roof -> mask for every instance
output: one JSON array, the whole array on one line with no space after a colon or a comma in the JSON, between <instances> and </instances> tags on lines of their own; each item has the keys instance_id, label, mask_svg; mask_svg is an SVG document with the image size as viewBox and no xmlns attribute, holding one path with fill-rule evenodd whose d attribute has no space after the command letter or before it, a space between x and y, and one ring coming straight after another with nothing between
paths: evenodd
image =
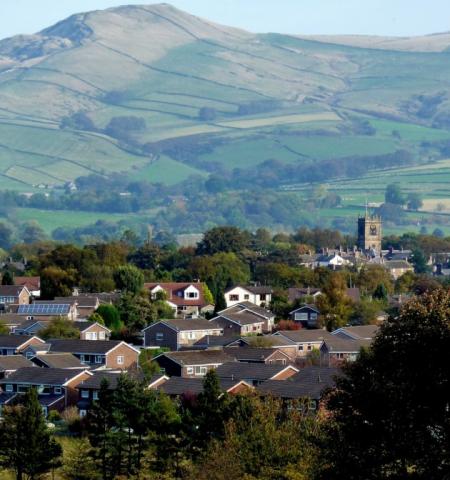
<instances>
[{"instance_id":1,"label":"roof","mask_svg":"<svg viewBox=\"0 0 450 480\"><path fill-rule=\"evenodd\" d=\"M229 363L225 363L219 366L216 370L217 375L221 378L241 379L266 380L270 379L287 369L292 369L297 370L295 367L283 365L258 363L230 362Z\"/></svg>"},{"instance_id":2,"label":"roof","mask_svg":"<svg viewBox=\"0 0 450 480\"><path fill-rule=\"evenodd\" d=\"M131 348L135 348L123 342L118 340L95 341L74 339L51 339L47 342L51 344L51 352L65 352L83 354L105 354L114 348L121 344L127 345Z\"/></svg>"},{"instance_id":3,"label":"roof","mask_svg":"<svg viewBox=\"0 0 450 480\"><path fill-rule=\"evenodd\" d=\"M32 338L38 338L36 337L23 336L15 335L0 335L0 348L17 348L19 347L28 341Z\"/></svg>"},{"instance_id":4,"label":"roof","mask_svg":"<svg viewBox=\"0 0 450 480\"><path fill-rule=\"evenodd\" d=\"M333 336L327 331L322 329L300 329L298 330L286 330L278 331L273 337L281 336L286 338L291 341L296 343L315 342L320 342L322 341Z\"/></svg>"},{"instance_id":5,"label":"roof","mask_svg":"<svg viewBox=\"0 0 450 480\"><path fill-rule=\"evenodd\" d=\"M266 319L274 318L272 317L276 316L270 311L251 302L245 301L236 304L221 311L220 310L219 314L230 312L228 313L236 313L247 310Z\"/></svg>"},{"instance_id":6,"label":"roof","mask_svg":"<svg viewBox=\"0 0 450 480\"><path fill-rule=\"evenodd\" d=\"M63 369L82 368L86 368L80 361L77 357L70 353L48 353L46 354L39 354L34 357L35 358L46 365L49 368L59 368Z\"/></svg>"},{"instance_id":7,"label":"roof","mask_svg":"<svg viewBox=\"0 0 450 480\"><path fill-rule=\"evenodd\" d=\"M97 325L103 328L109 332L111 331L104 325L102 325L96 322L84 321L75 321L71 324L81 332L82 332L95 325Z\"/></svg>"},{"instance_id":8,"label":"roof","mask_svg":"<svg viewBox=\"0 0 450 480\"><path fill-rule=\"evenodd\" d=\"M402 260L391 260L389 261L385 261L383 265L389 269L413 269L412 265L406 261Z\"/></svg>"},{"instance_id":9,"label":"roof","mask_svg":"<svg viewBox=\"0 0 450 480\"><path fill-rule=\"evenodd\" d=\"M33 365L25 356L21 355L9 355L5 356L0 356L0 371L4 371L15 370L26 367L32 367Z\"/></svg>"},{"instance_id":10,"label":"roof","mask_svg":"<svg viewBox=\"0 0 450 480\"><path fill-rule=\"evenodd\" d=\"M0 314L0 323L4 325L20 325L27 321L24 317L19 315L15 313L3 313L5 314Z\"/></svg>"},{"instance_id":11,"label":"roof","mask_svg":"<svg viewBox=\"0 0 450 480\"><path fill-rule=\"evenodd\" d=\"M357 326L343 327L336 330L332 332L332 335L336 335L343 334L354 339L371 339L375 337L379 330L379 326L375 325L360 325L362 326Z\"/></svg>"},{"instance_id":12,"label":"roof","mask_svg":"<svg viewBox=\"0 0 450 480\"><path fill-rule=\"evenodd\" d=\"M337 335L330 335L324 342L324 344L330 353L358 353L362 347L369 347L371 343L371 340L363 339L354 340L341 338Z\"/></svg>"},{"instance_id":13,"label":"roof","mask_svg":"<svg viewBox=\"0 0 450 480\"><path fill-rule=\"evenodd\" d=\"M88 378L84 380L79 384L77 388L82 389L100 389L102 381L105 380L108 382L108 388L112 390L117 389L117 383L121 375L128 375L140 380L144 379L143 375L139 372L135 374L119 372L96 371ZM152 383L163 375L156 375L152 377L149 383Z\"/></svg>"},{"instance_id":14,"label":"roof","mask_svg":"<svg viewBox=\"0 0 450 480\"><path fill-rule=\"evenodd\" d=\"M52 394L54 395L39 395L38 398L40 405L44 406L48 406L52 405L57 402L64 399L64 395L58 395Z\"/></svg>"},{"instance_id":15,"label":"roof","mask_svg":"<svg viewBox=\"0 0 450 480\"><path fill-rule=\"evenodd\" d=\"M33 326L38 325L38 327L36 331L39 330L44 329L49 323L49 321L43 320L26 320L15 328L13 332L21 331L25 331L29 329Z\"/></svg>"},{"instance_id":16,"label":"roof","mask_svg":"<svg viewBox=\"0 0 450 480\"><path fill-rule=\"evenodd\" d=\"M264 318L251 312L247 310L243 310L236 312L225 312L216 317L211 320L214 321L220 318L227 320L240 325L248 325L255 324L264 323Z\"/></svg>"},{"instance_id":17,"label":"roof","mask_svg":"<svg viewBox=\"0 0 450 480\"><path fill-rule=\"evenodd\" d=\"M239 336L234 336L212 335L205 335L193 344L199 347L205 346L206 347L221 347L226 346L234 342L240 338Z\"/></svg>"},{"instance_id":18,"label":"roof","mask_svg":"<svg viewBox=\"0 0 450 480\"><path fill-rule=\"evenodd\" d=\"M272 294L274 289L270 286L264 286L244 285L237 285L227 289L225 292L226 293L236 288L241 288L246 290L254 294Z\"/></svg>"},{"instance_id":19,"label":"roof","mask_svg":"<svg viewBox=\"0 0 450 480\"><path fill-rule=\"evenodd\" d=\"M7 378L0 380L0 384L25 383L35 385L51 385L62 386L67 382L72 380L82 373L84 373L84 371L57 368L49 368L27 367L26 368L22 368L14 372Z\"/></svg>"},{"instance_id":20,"label":"roof","mask_svg":"<svg viewBox=\"0 0 450 480\"><path fill-rule=\"evenodd\" d=\"M169 395L181 395L187 393L198 394L203 391L204 380L196 378L172 377L165 382L158 386L157 389L163 391ZM249 389L253 387L240 380L223 379L219 379L221 390L227 392L231 390L240 384L246 385Z\"/></svg>"},{"instance_id":21,"label":"roof","mask_svg":"<svg viewBox=\"0 0 450 480\"><path fill-rule=\"evenodd\" d=\"M83 308L95 308L99 305L99 301L98 297L94 296L86 296L82 296L60 297L55 297L54 301L57 303L65 303L72 304L77 303L77 306Z\"/></svg>"},{"instance_id":22,"label":"roof","mask_svg":"<svg viewBox=\"0 0 450 480\"><path fill-rule=\"evenodd\" d=\"M38 276L27 277L25 276L17 276L19 277L14 277L14 285L21 286L26 286L29 291L35 291L40 290L40 277Z\"/></svg>"},{"instance_id":23,"label":"roof","mask_svg":"<svg viewBox=\"0 0 450 480\"><path fill-rule=\"evenodd\" d=\"M203 319L169 319L167 320L162 320L156 323L151 324L144 328L144 331L148 329L156 326L162 323L178 331L208 330L223 330L220 326L214 322Z\"/></svg>"},{"instance_id":24,"label":"roof","mask_svg":"<svg viewBox=\"0 0 450 480\"><path fill-rule=\"evenodd\" d=\"M19 305L17 313L20 315L26 315L47 316L66 315L70 313L71 305L69 304L61 304L46 302L44 303L37 302L27 305Z\"/></svg>"},{"instance_id":25,"label":"roof","mask_svg":"<svg viewBox=\"0 0 450 480\"><path fill-rule=\"evenodd\" d=\"M150 290L150 291L159 286L167 293L167 301L168 301L176 305L197 306L202 307L206 305L205 299L204 298L203 283L197 282L199 283L192 282L188 283L174 282L153 282L151 283L145 283L143 288ZM199 298L195 299L184 299L184 290L191 286L196 287L199 291Z\"/></svg>"},{"instance_id":26,"label":"roof","mask_svg":"<svg viewBox=\"0 0 450 480\"><path fill-rule=\"evenodd\" d=\"M272 348L263 348L241 347L229 347L224 349L225 352L240 362L264 362L277 352L281 353L288 358L288 356L282 352L276 349Z\"/></svg>"},{"instance_id":27,"label":"roof","mask_svg":"<svg viewBox=\"0 0 450 480\"><path fill-rule=\"evenodd\" d=\"M300 306L289 313L291 314L299 311L305 309L313 310L315 313L320 314L320 312L318 308L315 305L311 304L305 304L307 305Z\"/></svg>"},{"instance_id":28,"label":"roof","mask_svg":"<svg viewBox=\"0 0 450 480\"><path fill-rule=\"evenodd\" d=\"M226 362L233 362L234 358L220 350L191 350L189 351L166 352L154 358L156 359L165 356L181 366L188 365L207 365L222 364Z\"/></svg>"},{"instance_id":29,"label":"roof","mask_svg":"<svg viewBox=\"0 0 450 480\"><path fill-rule=\"evenodd\" d=\"M319 288L306 287L302 288L289 288L288 291L288 299L291 303L298 299L302 298L306 296L310 296L321 293L321 289Z\"/></svg>"},{"instance_id":30,"label":"roof","mask_svg":"<svg viewBox=\"0 0 450 480\"><path fill-rule=\"evenodd\" d=\"M0 296L11 297L18 297L22 291L25 287L21 285L0 285Z\"/></svg>"}]
</instances>

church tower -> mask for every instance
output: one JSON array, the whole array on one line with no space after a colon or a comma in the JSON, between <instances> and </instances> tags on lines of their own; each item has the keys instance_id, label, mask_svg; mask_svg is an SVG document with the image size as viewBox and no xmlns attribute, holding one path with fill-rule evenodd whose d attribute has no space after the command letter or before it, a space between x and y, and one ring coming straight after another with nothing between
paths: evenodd
<instances>
[{"instance_id":1,"label":"church tower","mask_svg":"<svg viewBox=\"0 0 450 480\"><path fill-rule=\"evenodd\" d=\"M366 215L358 218L358 247L365 251L372 249L377 252L381 252L382 244L382 222L380 216L371 215L370 216L366 208Z\"/></svg>"}]
</instances>

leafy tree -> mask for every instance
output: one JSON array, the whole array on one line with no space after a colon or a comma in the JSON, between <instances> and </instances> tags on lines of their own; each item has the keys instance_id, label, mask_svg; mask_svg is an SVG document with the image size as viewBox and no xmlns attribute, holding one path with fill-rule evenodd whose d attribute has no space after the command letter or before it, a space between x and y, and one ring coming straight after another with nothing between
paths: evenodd
<instances>
[{"instance_id":1,"label":"leafy tree","mask_svg":"<svg viewBox=\"0 0 450 480\"><path fill-rule=\"evenodd\" d=\"M382 283L380 283L376 288L373 294L374 299L379 300L385 302L388 300L388 293L386 288L384 284Z\"/></svg>"},{"instance_id":2,"label":"leafy tree","mask_svg":"<svg viewBox=\"0 0 450 480\"><path fill-rule=\"evenodd\" d=\"M144 374L145 378L150 379L154 375L160 373L160 367L158 363L153 361L156 356L168 350L169 349L163 348L156 349L142 349L139 355L139 366Z\"/></svg>"},{"instance_id":3,"label":"leafy tree","mask_svg":"<svg viewBox=\"0 0 450 480\"><path fill-rule=\"evenodd\" d=\"M63 297L70 296L75 285L76 281L75 273L72 269L67 271L55 266L51 266L43 269L41 272L41 299L52 299L58 296Z\"/></svg>"},{"instance_id":4,"label":"leafy tree","mask_svg":"<svg viewBox=\"0 0 450 480\"><path fill-rule=\"evenodd\" d=\"M97 323L101 325L105 325L105 323L103 317L96 312L94 312L88 317L88 321L90 322Z\"/></svg>"},{"instance_id":5,"label":"leafy tree","mask_svg":"<svg viewBox=\"0 0 450 480\"><path fill-rule=\"evenodd\" d=\"M404 197L399 184L398 183L395 183L387 185L385 193L385 203L387 203L397 205L403 205L405 202Z\"/></svg>"},{"instance_id":6,"label":"leafy tree","mask_svg":"<svg viewBox=\"0 0 450 480\"><path fill-rule=\"evenodd\" d=\"M40 242L48 238L45 232L36 222L32 222L24 227L22 234L22 238L24 243L29 244Z\"/></svg>"},{"instance_id":7,"label":"leafy tree","mask_svg":"<svg viewBox=\"0 0 450 480\"><path fill-rule=\"evenodd\" d=\"M337 379L337 388L330 393L326 403L330 421L325 423L325 440L322 453L324 460L319 478L330 480L390 479L439 480L448 476L450 461L448 447L450 440L448 408L450 385L447 360L450 341L450 293L439 290L411 300L402 310L400 316L385 323L370 350L361 354L359 360L343 367L345 375Z\"/></svg>"},{"instance_id":8,"label":"leafy tree","mask_svg":"<svg viewBox=\"0 0 450 480\"><path fill-rule=\"evenodd\" d=\"M13 234L12 230L6 225L4 223L0 223L0 248L7 250L11 247L12 234Z\"/></svg>"},{"instance_id":9,"label":"leafy tree","mask_svg":"<svg viewBox=\"0 0 450 480\"><path fill-rule=\"evenodd\" d=\"M100 316L101 316L104 321L104 323L110 330L115 331L119 331L123 327L123 323L121 322L120 315L119 311L115 305L100 305L95 313Z\"/></svg>"},{"instance_id":10,"label":"leafy tree","mask_svg":"<svg viewBox=\"0 0 450 480\"><path fill-rule=\"evenodd\" d=\"M80 339L80 331L74 327L71 321L62 317L54 317L49 323L46 327L39 332L39 336L45 339L55 338L68 339Z\"/></svg>"},{"instance_id":11,"label":"leafy tree","mask_svg":"<svg viewBox=\"0 0 450 480\"><path fill-rule=\"evenodd\" d=\"M3 420L0 424L0 464L5 468L14 469L16 480L27 478L31 480L36 480L53 468L59 466L59 459L62 453L61 447L53 438L48 430L36 390L32 388L25 394L21 405L3 407Z\"/></svg>"},{"instance_id":12,"label":"leafy tree","mask_svg":"<svg viewBox=\"0 0 450 480\"><path fill-rule=\"evenodd\" d=\"M13 285L14 283L14 281L12 273L8 270L6 270L3 274L1 284L4 285Z\"/></svg>"},{"instance_id":13,"label":"leafy tree","mask_svg":"<svg viewBox=\"0 0 450 480\"><path fill-rule=\"evenodd\" d=\"M100 478L100 474L97 469L95 463L91 457L91 448L88 441L83 438L81 439L72 439L70 443L64 449L64 453L62 473L65 480L96 480Z\"/></svg>"},{"instance_id":14,"label":"leafy tree","mask_svg":"<svg viewBox=\"0 0 450 480\"><path fill-rule=\"evenodd\" d=\"M214 313L217 313L227 308L227 306L225 298L223 291L217 291L214 303L215 306Z\"/></svg>"},{"instance_id":15,"label":"leafy tree","mask_svg":"<svg viewBox=\"0 0 450 480\"><path fill-rule=\"evenodd\" d=\"M354 307L353 311L351 315L351 323L359 325L374 324L376 323L378 314L386 307L386 302L382 300L372 300L369 298L362 298Z\"/></svg>"},{"instance_id":16,"label":"leafy tree","mask_svg":"<svg viewBox=\"0 0 450 480\"><path fill-rule=\"evenodd\" d=\"M121 296L118 308L121 320L129 331L131 335L137 334L139 332L147 325L157 320L157 310L153 304L150 301L146 295L141 295L133 296L129 294L125 294Z\"/></svg>"},{"instance_id":17,"label":"leafy tree","mask_svg":"<svg viewBox=\"0 0 450 480\"><path fill-rule=\"evenodd\" d=\"M422 197L419 193L413 192L412 192L407 195L407 208L411 210L418 210L423 206L423 202Z\"/></svg>"},{"instance_id":18,"label":"leafy tree","mask_svg":"<svg viewBox=\"0 0 450 480\"><path fill-rule=\"evenodd\" d=\"M363 293L369 295L374 295L375 291L376 291L378 286L383 284L388 294L393 291L393 280L388 270L380 265L367 265L362 268L356 280L357 284Z\"/></svg>"},{"instance_id":19,"label":"leafy tree","mask_svg":"<svg viewBox=\"0 0 450 480\"><path fill-rule=\"evenodd\" d=\"M206 232L203 239L199 244L197 248L197 252L202 255L213 255L222 252L228 252L241 253L248 246L250 238L248 233L239 229L239 228L231 226L223 226L219 227L216 227Z\"/></svg>"},{"instance_id":20,"label":"leafy tree","mask_svg":"<svg viewBox=\"0 0 450 480\"><path fill-rule=\"evenodd\" d=\"M424 273L429 272L430 268L427 264L427 259L424 253L420 248L417 248L413 250L411 255L412 263L414 266L415 273Z\"/></svg>"},{"instance_id":21,"label":"leafy tree","mask_svg":"<svg viewBox=\"0 0 450 480\"><path fill-rule=\"evenodd\" d=\"M443 230L439 228L435 228L432 234L432 235L439 238L444 238L445 236L445 234Z\"/></svg>"},{"instance_id":22,"label":"leafy tree","mask_svg":"<svg viewBox=\"0 0 450 480\"><path fill-rule=\"evenodd\" d=\"M118 289L122 291L130 294L135 295L142 290L144 282L144 278L142 272L137 268L132 265L125 265L118 268L114 271L114 280Z\"/></svg>"},{"instance_id":23,"label":"leafy tree","mask_svg":"<svg viewBox=\"0 0 450 480\"><path fill-rule=\"evenodd\" d=\"M416 275L412 272L406 272L396 280L395 285L395 292L400 294L405 293L411 292L415 281L416 279Z\"/></svg>"}]
</instances>

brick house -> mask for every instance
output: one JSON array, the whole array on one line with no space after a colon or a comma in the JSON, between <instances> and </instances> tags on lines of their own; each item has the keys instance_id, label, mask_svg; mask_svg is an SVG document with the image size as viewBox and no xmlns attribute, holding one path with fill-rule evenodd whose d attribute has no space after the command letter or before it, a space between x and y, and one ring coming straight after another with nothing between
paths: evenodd
<instances>
[{"instance_id":1,"label":"brick house","mask_svg":"<svg viewBox=\"0 0 450 480\"><path fill-rule=\"evenodd\" d=\"M289 331L279 331L273 334L273 337L280 338L287 342L296 346L297 350L297 357L307 357L309 353L315 350L319 351L326 339L334 338L330 333L325 330L317 329L312 330L300 329L301 330Z\"/></svg>"},{"instance_id":2,"label":"brick house","mask_svg":"<svg viewBox=\"0 0 450 480\"><path fill-rule=\"evenodd\" d=\"M88 367L79 360L76 356L70 353L39 353L34 356L29 358L32 364L42 368L48 368L71 369L85 370L90 367Z\"/></svg>"},{"instance_id":3,"label":"brick house","mask_svg":"<svg viewBox=\"0 0 450 480\"><path fill-rule=\"evenodd\" d=\"M28 305L30 302L30 297L31 295L27 287L20 285L0 285L0 307L4 310L11 305Z\"/></svg>"},{"instance_id":4,"label":"brick house","mask_svg":"<svg viewBox=\"0 0 450 480\"><path fill-rule=\"evenodd\" d=\"M355 361L357 358L361 349L362 348L369 348L372 341L371 339L363 339L355 340L342 338L336 335L331 335L326 339L325 339L320 349L323 365L334 366L339 366L344 361Z\"/></svg>"},{"instance_id":5,"label":"brick house","mask_svg":"<svg viewBox=\"0 0 450 480\"><path fill-rule=\"evenodd\" d=\"M317 328L319 320L320 314L320 310L314 305L310 304L301 306L295 309L289 313L290 319L304 328Z\"/></svg>"},{"instance_id":6,"label":"brick house","mask_svg":"<svg viewBox=\"0 0 450 480\"><path fill-rule=\"evenodd\" d=\"M50 347L50 353L71 353L77 357L84 365L87 365L94 369L109 369L126 370L136 368L138 364L139 350L122 341L114 340L97 341L64 339L48 340Z\"/></svg>"},{"instance_id":7,"label":"brick house","mask_svg":"<svg viewBox=\"0 0 450 480\"><path fill-rule=\"evenodd\" d=\"M243 380L249 384L255 386L263 382L263 381L272 380L282 381L288 379L300 371L297 368L291 365L283 365L256 363L251 363L229 362L218 366L216 370L217 376L221 379Z\"/></svg>"},{"instance_id":8,"label":"brick house","mask_svg":"<svg viewBox=\"0 0 450 480\"><path fill-rule=\"evenodd\" d=\"M264 319L263 332L271 333L274 327L275 321L275 317L274 313L267 309L263 307L257 305L248 301L244 301L235 304L232 306L220 311L218 315L236 314L234 313L248 312L256 316Z\"/></svg>"},{"instance_id":9,"label":"brick house","mask_svg":"<svg viewBox=\"0 0 450 480\"><path fill-rule=\"evenodd\" d=\"M27 367L19 369L7 378L0 380L0 385L3 392L1 406L10 403L12 399L16 400L18 396L25 393L32 387L36 388L38 392L38 398L43 410L46 415L52 410L62 411L69 406L75 405L78 399L78 391L76 388L79 383L93 374L85 370L73 370L49 368Z\"/></svg>"},{"instance_id":10,"label":"brick house","mask_svg":"<svg viewBox=\"0 0 450 480\"><path fill-rule=\"evenodd\" d=\"M204 296L205 286L202 282L192 283L187 283L172 282L168 283L148 283L144 284L144 288L149 291L151 298L155 299L160 292L164 292L167 304L174 310L176 315L182 317L189 316L196 317L207 311L213 311L213 306L207 303Z\"/></svg>"},{"instance_id":11,"label":"brick house","mask_svg":"<svg viewBox=\"0 0 450 480\"><path fill-rule=\"evenodd\" d=\"M172 320L162 320L156 323L149 325L142 331L144 336L144 347L166 347L173 351L181 350L179 348L186 348L193 345L202 338L206 336L219 336L223 335L223 329L218 325L213 322L210 322L204 319L176 319Z\"/></svg>"},{"instance_id":12,"label":"brick house","mask_svg":"<svg viewBox=\"0 0 450 480\"><path fill-rule=\"evenodd\" d=\"M107 327L96 322L81 321L77 321L73 323L74 327L80 330L80 340L100 341L109 340L111 335L111 330L107 328Z\"/></svg>"},{"instance_id":13,"label":"brick house","mask_svg":"<svg viewBox=\"0 0 450 480\"><path fill-rule=\"evenodd\" d=\"M227 307L229 307L242 302L250 302L258 306L263 307L269 306L272 299L273 289L269 286L244 286L238 285L225 290L225 299Z\"/></svg>"},{"instance_id":14,"label":"brick house","mask_svg":"<svg viewBox=\"0 0 450 480\"><path fill-rule=\"evenodd\" d=\"M197 351L187 351L169 352L163 353L154 358L160 367L161 372L169 376L176 376L190 378L195 378L204 377L209 370L216 368L224 363L234 361L234 358L220 350L201 350Z\"/></svg>"},{"instance_id":15,"label":"brick house","mask_svg":"<svg viewBox=\"0 0 450 480\"><path fill-rule=\"evenodd\" d=\"M14 355L23 353L26 348L31 345L35 345L37 346L45 344L43 340L35 336L31 337L24 337L12 335L0 335L0 355Z\"/></svg>"}]
</instances>

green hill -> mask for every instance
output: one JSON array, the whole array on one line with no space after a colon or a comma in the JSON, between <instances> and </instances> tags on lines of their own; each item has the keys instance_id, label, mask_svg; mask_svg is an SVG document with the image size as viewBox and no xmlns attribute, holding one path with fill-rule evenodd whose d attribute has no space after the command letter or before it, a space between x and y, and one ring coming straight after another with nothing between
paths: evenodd
<instances>
[{"instance_id":1,"label":"green hill","mask_svg":"<svg viewBox=\"0 0 450 480\"><path fill-rule=\"evenodd\" d=\"M450 138L450 88L449 35L411 39L380 39L343 37L305 38L275 34L255 34L215 24L180 11L166 4L147 6L127 6L75 15L35 35L14 37L0 41L0 190L9 189L32 192L37 186L58 187L79 177L95 174L107 177L114 173L126 174L131 178L173 185L195 175L206 180L210 174L228 175L240 168L244 177L265 162L274 162L282 167L321 168L325 161L345 159L346 170L333 178L349 176L348 157L371 157L391 155L395 169L395 152L407 151L413 165L425 164L444 157ZM277 189L294 188L303 182L298 175L290 178L288 173L272 185Z\"/></svg>"}]
</instances>

